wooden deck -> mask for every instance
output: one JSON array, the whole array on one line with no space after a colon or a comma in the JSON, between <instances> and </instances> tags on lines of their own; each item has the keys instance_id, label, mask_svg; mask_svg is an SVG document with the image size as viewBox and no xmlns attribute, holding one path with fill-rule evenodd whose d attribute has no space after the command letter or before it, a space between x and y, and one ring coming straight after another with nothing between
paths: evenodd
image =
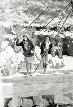
<instances>
[{"instance_id":1,"label":"wooden deck","mask_svg":"<svg viewBox=\"0 0 73 107\"><path fill-rule=\"evenodd\" d=\"M70 74L44 74L32 76L25 76L11 77L7 78L9 77L2 78L2 94L3 98L19 97L25 97L34 96L49 95L54 95L54 99L56 103L72 103L73 105L73 73L68 73Z\"/></svg>"}]
</instances>

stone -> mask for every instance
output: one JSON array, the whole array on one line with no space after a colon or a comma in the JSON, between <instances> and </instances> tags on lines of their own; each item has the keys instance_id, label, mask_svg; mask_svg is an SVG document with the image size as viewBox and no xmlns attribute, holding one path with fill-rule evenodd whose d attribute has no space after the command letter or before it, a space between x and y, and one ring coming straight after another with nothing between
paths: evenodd
<instances>
[{"instance_id":1,"label":"stone","mask_svg":"<svg viewBox=\"0 0 73 107\"><path fill-rule=\"evenodd\" d=\"M32 107L33 105L33 101L34 100L30 99L23 98L22 105L22 107Z\"/></svg>"}]
</instances>

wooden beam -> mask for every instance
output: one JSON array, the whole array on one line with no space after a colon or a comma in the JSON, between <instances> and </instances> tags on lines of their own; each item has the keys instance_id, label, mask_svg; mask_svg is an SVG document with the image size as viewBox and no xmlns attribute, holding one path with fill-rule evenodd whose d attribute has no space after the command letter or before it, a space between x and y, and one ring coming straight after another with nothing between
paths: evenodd
<instances>
[{"instance_id":1,"label":"wooden beam","mask_svg":"<svg viewBox=\"0 0 73 107\"><path fill-rule=\"evenodd\" d=\"M69 82L73 82L73 73L63 74L64 73L60 74L42 74L33 76L32 74L32 76L28 75L20 76L22 75L11 77L5 77L1 78L2 82L6 83L10 82L14 84L22 83L27 84L37 84L35 83L41 84L54 83L62 83ZM69 72L69 71L68 70L68 72Z\"/></svg>"},{"instance_id":2,"label":"wooden beam","mask_svg":"<svg viewBox=\"0 0 73 107\"><path fill-rule=\"evenodd\" d=\"M73 102L71 99L66 96L64 98L64 95L68 95L70 92L73 96L73 75L72 73L70 74L59 74L55 75L51 74L47 75L46 74L44 75L30 76L25 76L15 77L11 80L11 78L10 81L12 81L12 84L14 85L7 85L2 86L3 90L2 89L3 93L3 98L18 97L24 97L35 96L50 95L54 95L55 101L55 102L59 102L63 103L61 102L66 103L62 100L69 100L69 102ZM5 84L7 84L6 82L8 82L4 80L5 82ZM9 81L9 79L7 80Z\"/></svg>"}]
</instances>

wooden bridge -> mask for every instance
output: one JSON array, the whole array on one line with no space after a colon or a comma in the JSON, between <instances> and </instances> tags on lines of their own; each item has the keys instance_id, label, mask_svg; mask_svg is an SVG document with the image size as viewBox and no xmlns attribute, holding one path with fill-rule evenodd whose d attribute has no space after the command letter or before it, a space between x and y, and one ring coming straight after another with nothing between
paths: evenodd
<instances>
[{"instance_id":1,"label":"wooden bridge","mask_svg":"<svg viewBox=\"0 0 73 107\"><path fill-rule=\"evenodd\" d=\"M2 81L2 96L3 100L5 98L12 98L13 102L14 100L13 105L13 107L17 107L18 106L18 102L16 105L15 99L18 99L24 97L31 97L40 96L47 95L45 96L49 95L53 95L54 97L54 101L55 103L64 104L73 104L73 74L72 72L68 74L61 74L63 73L55 74L44 74L32 76L19 76L9 77L5 77L1 79Z\"/></svg>"}]
</instances>

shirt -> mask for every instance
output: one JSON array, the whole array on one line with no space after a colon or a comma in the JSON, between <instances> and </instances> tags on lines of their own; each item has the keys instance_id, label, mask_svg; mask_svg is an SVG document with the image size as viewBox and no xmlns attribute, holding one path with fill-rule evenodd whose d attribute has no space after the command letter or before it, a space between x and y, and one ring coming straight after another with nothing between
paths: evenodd
<instances>
[{"instance_id":1,"label":"shirt","mask_svg":"<svg viewBox=\"0 0 73 107\"><path fill-rule=\"evenodd\" d=\"M34 51L33 53L34 50L34 46L33 44L29 39L27 42L23 41L19 43L19 38L16 42L17 47L18 46L22 46L23 50L23 55L26 57L30 57L34 55Z\"/></svg>"}]
</instances>

